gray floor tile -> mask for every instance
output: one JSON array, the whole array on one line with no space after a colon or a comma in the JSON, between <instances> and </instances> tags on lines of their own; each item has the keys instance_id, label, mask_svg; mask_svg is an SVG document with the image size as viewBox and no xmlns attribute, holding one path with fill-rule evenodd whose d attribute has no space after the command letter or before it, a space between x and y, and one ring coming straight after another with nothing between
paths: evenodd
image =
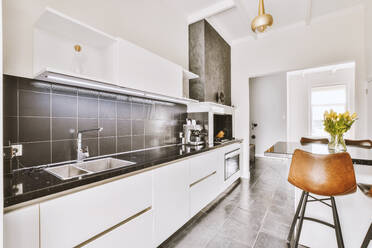
<instances>
[{"instance_id":1,"label":"gray floor tile","mask_svg":"<svg viewBox=\"0 0 372 248\"><path fill-rule=\"evenodd\" d=\"M219 233L222 236L226 237L243 244L251 246L253 245L256 238L260 229L260 225L258 224L244 224L231 218L223 225L223 226Z\"/></svg>"},{"instance_id":2,"label":"gray floor tile","mask_svg":"<svg viewBox=\"0 0 372 248\"><path fill-rule=\"evenodd\" d=\"M283 240L269 234L262 232L260 232L258 236L257 240L254 246L254 248L277 248L286 248L287 246L285 240Z\"/></svg>"}]
</instances>

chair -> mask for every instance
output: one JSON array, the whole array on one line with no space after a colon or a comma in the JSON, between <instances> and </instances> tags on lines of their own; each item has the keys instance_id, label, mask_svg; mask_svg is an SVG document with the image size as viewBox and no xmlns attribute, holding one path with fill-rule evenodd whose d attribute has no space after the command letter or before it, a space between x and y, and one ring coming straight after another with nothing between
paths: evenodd
<instances>
[{"instance_id":1,"label":"chair","mask_svg":"<svg viewBox=\"0 0 372 248\"><path fill-rule=\"evenodd\" d=\"M294 186L303 190L302 195L295 213L287 240L287 246L291 247L294 230L298 220L296 236L294 240L294 247L298 247L303 221L312 221L334 228L336 236L338 247L344 247L340 223L334 196L349 194L355 192L357 187L356 182L353 164L349 153L339 153L327 155L320 155L314 154L297 149L294 153L291 164L289 173L288 180ZM332 209L334 224L313 218L305 217L306 205L311 202L319 202ZM309 194L317 194L325 197L321 198L317 198Z\"/></svg>"},{"instance_id":2,"label":"chair","mask_svg":"<svg viewBox=\"0 0 372 248\"><path fill-rule=\"evenodd\" d=\"M326 138L310 138L302 137L300 141L302 145L311 143L322 144L328 144L329 142L330 141Z\"/></svg>"},{"instance_id":3,"label":"chair","mask_svg":"<svg viewBox=\"0 0 372 248\"><path fill-rule=\"evenodd\" d=\"M355 140L345 139L345 144L351 146L356 146L364 148L372 148L372 141L370 140Z\"/></svg>"},{"instance_id":4,"label":"chair","mask_svg":"<svg viewBox=\"0 0 372 248\"><path fill-rule=\"evenodd\" d=\"M367 197L371 197L372 199L372 185L370 185L359 183L358 186L361 190ZM367 248L369 244L372 239L372 222L371 224L363 242L361 246L361 248Z\"/></svg>"}]
</instances>

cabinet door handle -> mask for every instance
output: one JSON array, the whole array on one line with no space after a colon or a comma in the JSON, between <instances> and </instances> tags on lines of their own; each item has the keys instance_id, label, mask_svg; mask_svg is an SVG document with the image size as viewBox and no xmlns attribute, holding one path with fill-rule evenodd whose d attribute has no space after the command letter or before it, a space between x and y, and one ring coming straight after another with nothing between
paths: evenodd
<instances>
[{"instance_id":1,"label":"cabinet door handle","mask_svg":"<svg viewBox=\"0 0 372 248\"><path fill-rule=\"evenodd\" d=\"M210 174L198 180L191 184L190 184L189 188L190 186L190 188L201 182L205 180L211 176L212 176L218 172L215 171Z\"/></svg>"},{"instance_id":2,"label":"cabinet door handle","mask_svg":"<svg viewBox=\"0 0 372 248\"><path fill-rule=\"evenodd\" d=\"M151 210L152 208L152 206L149 207L141 211L126 219L115 225L100 233L85 241L73 247L76 248L82 248L88 244L101 237L119 227L127 223L145 213Z\"/></svg>"}]
</instances>

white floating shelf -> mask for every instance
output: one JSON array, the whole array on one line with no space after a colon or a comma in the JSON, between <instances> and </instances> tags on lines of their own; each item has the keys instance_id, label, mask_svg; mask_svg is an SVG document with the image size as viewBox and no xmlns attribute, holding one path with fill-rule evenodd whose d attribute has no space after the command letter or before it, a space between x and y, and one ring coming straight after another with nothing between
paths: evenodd
<instances>
[{"instance_id":1,"label":"white floating shelf","mask_svg":"<svg viewBox=\"0 0 372 248\"><path fill-rule=\"evenodd\" d=\"M116 38L105 33L97 29L83 23L48 7L47 7L43 13L39 18L35 24L35 28L43 30L52 33L56 35L87 44L98 47L106 47L116 42Z\"/></svg>"},{"instance_id":2,"label":"white floating shelf","mask_svg":"<svg viewBox=\"0 0 372 248\"><path fill-rule=\"evenodd\" d=\"M190 103L188 106L188 110L186 110L190 113L197 112L210 112L218 114L233 114L234 110L234 107L229 106L216 103L212 102L198 102L196 103Z\"/></svg>"},{"instance_id":3,"label":"white floating shelf","mask_svg":"<svg viewBox=\"0 0 372 248\"><path fill-rule=\"evenodd\" d=\"M199 75L196 74L189 71L185 69L183 69L183 78L187 80L199 78Z\"/></svg>"}]
</instances>

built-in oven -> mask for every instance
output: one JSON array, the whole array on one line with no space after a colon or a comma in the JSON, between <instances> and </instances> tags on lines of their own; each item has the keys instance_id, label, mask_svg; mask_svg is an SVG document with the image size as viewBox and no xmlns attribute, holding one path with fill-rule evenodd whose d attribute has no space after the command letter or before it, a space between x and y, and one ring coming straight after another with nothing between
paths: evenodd
<instances>
[{"instance_id":1,"label":"built-in oven","mask_svg":"<svg viewBox=\"0 0 372 248\"><path fill-rule=\"evenodd\" d=\"M225 181L227 180L236 173L240 170L240 157L241 153L240 152L240 148L237 149L232 151L231 151L225 154L225 163L224 165L225 173L224 177Z\"/></svg>"}]
</instances>

